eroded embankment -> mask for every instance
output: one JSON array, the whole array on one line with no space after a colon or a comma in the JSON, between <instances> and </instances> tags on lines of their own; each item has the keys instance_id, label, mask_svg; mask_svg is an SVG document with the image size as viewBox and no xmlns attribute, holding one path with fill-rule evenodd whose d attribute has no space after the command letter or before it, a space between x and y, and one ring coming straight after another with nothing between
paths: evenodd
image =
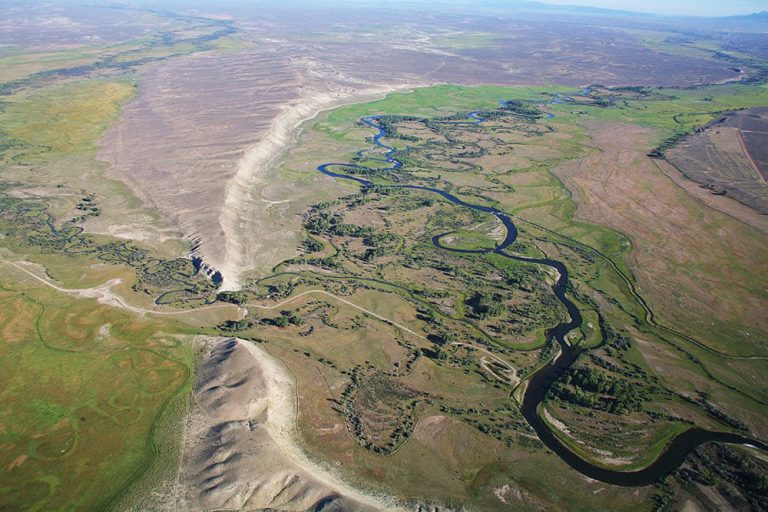
<instances>
[{"instance_id":1,"label":"eroded embankment","mask_svg":"<svg viewBox=\"0 0 768 512\"><path fill-rule=\"evenodd\" d=\"M275 201L269 201L261 197L258 188L275 175L278 163L287 150L296 143L304 125L313 119L321 112L346 104L361 103L378 99L391 92L408 88L408 85L366 87L361 90L344 88L331 92L307 91L308 96L300 102L285 108L283 112L275 118L268 131L253 145L247 149L237 164L235 174L226 185L219 223L223 234L223 252L212 252L202 249L204 259L221 272L223 279L222 290L235 290L240 288L240 276L258 265L267 261L273 264L292 255L295 249L291 248L281 251L280 238L285 235L282 229L273 229L259 213Z\"/></svg>"},{"instance_id":2,"label":"eroded embankment","mask_svg":"<svg viewBox=\"0 0 768 512\"><path fill-rule=\"evenodd\" d=\"M417 77L408 77L383 85L342 73L331 64L320 65L289 44L271 44L241 53L218 55L203 54L177 59L144 69L138 77L139 94L123 108L119 121L105 133L100 142L103 148L99 156L110 164L109 175L126 183L145 205L161 214L154 221L165 231L177 233L190 241L195 256L201 256L207 267L222 272L226 289L238 289L241 274L254 268L268 270L278 262L294 254L300 227L293 217L282 219L270 209L273 204L287 202L291 197L265 197L264 190L276 174L276 165L285 151L295 142L303 123L323 111L343 104L371 101L389 92L426 83Z\"/></svg>"},{"instance_id":3,"label":"eroded embankment","mask_svg":"<svg viewBox=\"0 0 768 512\"><path fill-rule=\"evenodd\" d=\"M298 445L296 425L297 403L295 382L287 368L261 347L249 342L232 338L210 338L198 375L192 409L185 421L182 443L182 459L174 488L166 494L164 509L171 510L253 509L368 511L398 509L392 499L359 491L339 478L332 470L308 459Z\"/></svg>"}]
</instances>

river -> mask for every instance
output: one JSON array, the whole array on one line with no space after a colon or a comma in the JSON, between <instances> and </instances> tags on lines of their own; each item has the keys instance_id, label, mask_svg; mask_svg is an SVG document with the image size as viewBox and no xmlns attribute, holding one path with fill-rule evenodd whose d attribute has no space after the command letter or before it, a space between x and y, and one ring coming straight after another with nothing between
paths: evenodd
<instances>
[{"instance_id":1,"label":"river","mask_svg":"<svg viewBox=\"0 0 768 512\"><path fill-rule=\"evenodd\" d=\"M549 329L546 335L556 341L561 349L560 355L550 364L543 367L529 378L521 408L524 418L537 434L542 443L575 470L592 479L619 486L644 486L653 484L680 466L688 455L699 445L710 442L718 442L751 445L768 452L768 444L736 434L691 428L674 437L656 460L644 468L634 471L613 470L591 463L573 451L558 438L539 413L539 408L552 384L574 364L583 349L572 346L566 341L566 334L582 325L582 317L578 308L566 295L569 275L564 263L550 259L529 258L511 254L505 251L517 238L518 232L510 215L496 208L467 202L446 191L431 187L403 184L392 184L387 187L424 191L437 194L455 205L494 215L504 224L506 231L505 239L493 249L466 250L449 248L440 244L438 235L432 239L434 244L442 249L455 252L480 254L492 252L514 260L546 266L557 271L559 276L553 287L554 294L567 310L569 319ZM400 170L404 164L395 157L397 149L381 142L386 131L376 122L379 116L366 116L359 120L376 131L372 141L376 146L385 150L384 160L391 165L387 168L375 168L378 172ZM355 175L331 170L333 168L366 171L369 167L347 163L326 163L316 168L324 174L336 178L351 180L365 187L373 186L372 182ZM467 113L468 124L478 124L485 121L479 110ZM555 117L550 113L546 113L547 118ZM362 158L365 150L357 153Z\"/></svg>"}]
</instances>

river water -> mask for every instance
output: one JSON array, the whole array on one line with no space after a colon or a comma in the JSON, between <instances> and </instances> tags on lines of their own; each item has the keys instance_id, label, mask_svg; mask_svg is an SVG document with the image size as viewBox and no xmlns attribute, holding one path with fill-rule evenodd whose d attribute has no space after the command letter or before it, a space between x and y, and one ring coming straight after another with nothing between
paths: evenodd
<instances>
[{"instance_id":1,"label":"river water","mask_svg":"<svg viewBox=\"0 0 768 512\"><path fill-rule=\"evenodd\" d=\"M566 296L569 274L564 264L555 260L522 257L508 253L506 249L517 239L518 233L511 216L496 208L467 202L446 191L431 187L402 184L392 184L387 187L424 191L436 194L455 205L495 215L506 227L506 238L493 249L466 250L449 248L440 244L438 235L433 238L433 243L442 249L456 252L481 254L492 252L514 260L546 266L557 271L559 277L553 288L554 294L567 310L569 319L549 329L546 335L558 343L561 351L559 356L550 364L540 369L529 378L521 409L524 418L537 434L542 443L570 466L589 478L620 486L642 486L651 485L681 465L689 454L699 445L710 442L718 442L751 445L768 452L768 445L737 434L692 428L674 437L656 460L644 468L636 471L623 471L613 470L593 464L580 456L561 441L539 414L539 409L553 383L574 364L583 349L572 346L566 341L567 334L581 325L582 317L578 307ZM386 132L377 122L378 116L367 116L360 119L362 123L374 129L373 144L386 151L382 160L391 164L386 168L375 168L378 172L400 170L404 164L395 157L397 149L381 142ZM353 174L334 171L330 169L357 171L373 170L365 166L346 163L326 163L316 168L322 173L332 177L354 181L365 187L373 186L372 182ZM467 113L468 124L478 124L485 121L479 110ZM557 94L553 102L560 102L563 98ZM546 113L548 119L555 116L550 113ZM364 150L357 153L362 159Z\"/></svg>"}]
</instances>

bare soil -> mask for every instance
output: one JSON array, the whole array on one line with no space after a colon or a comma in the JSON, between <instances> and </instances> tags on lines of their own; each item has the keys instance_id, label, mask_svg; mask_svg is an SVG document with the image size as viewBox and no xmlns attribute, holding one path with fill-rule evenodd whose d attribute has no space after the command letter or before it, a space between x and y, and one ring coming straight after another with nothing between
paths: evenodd
<instances>
[{"instance_id":1,"label":"bare soil","mask_svg":"<svg viewBox=\"0 0 768 512\"><path fill-rule=\"evenodd\" d=\"M257 509L358 511L397 510L396 506L388 497L369 495L354 489L341 480L327 467L310 461L298 446L296 438L296 396L294 379L285 367L261 347L243 340L215 338L209 340L194 394L194 406L185 421L182 445L182 458L176 482L165 496L163 510Z\"/></svg>"},{"instance_id":2,"label":"bare soil","mask_svg":"<svg viewBox=\"0 0 768 512\"><path fill-rule=\"evenodd\" d=\"M764 249L764 235L735 219L710 208L688 195L665 176L645 154L652 145L653 131L643 127L619 124L592 124L588 131L597 150L584 159L567 162L556 169L556 173L573 193L578 206L577 218L614 228L631 237L634 246L632 266L643 294L662 321L721 345L725 339L730 351L742 341L744 347L755 346L764 333L768 332L768 318L763 314L768 305L764 292L767 283L755 283L755 276L764 275L768 264Z\"/></svg>"},{"instance_id":3,"label":"bare soil","mask_svg":"<svg viewBox=\"0 0 768 512\"><path fill-rule=\"evenodd\" d=\"M164 219L185 236L205 263L223 274L225 289L238 289L240 273L257 268L264 271L291 254L296 241L292 231L263 221L284 199L275 201L267 186L281 155L294 142L302 123L322 111L343 103L370 100L397 88L397 84L381 86L350 78L334 69L303 58L297 48L273 45L260 50L224 55L202 55L175 60L149 69L140 76L140 95L125 107L120 121L103 136L101 157L111 163L111 174L128 183L139 198L162 214Z\"/></svg>"},{"instance_id":4,"label":"bare soil","mask_svg":"<svg viewBox=\"0 0 768 512\"><path fill-rule=\"evenodd\" d=\"M668 161L688 178L711 189L715 193L726 195L752 208L763 215L768 214L768 183L765 178L768 174L768 107L727 113L705 129L684 138L666 153Z\"/></svg>"}]
</instances>

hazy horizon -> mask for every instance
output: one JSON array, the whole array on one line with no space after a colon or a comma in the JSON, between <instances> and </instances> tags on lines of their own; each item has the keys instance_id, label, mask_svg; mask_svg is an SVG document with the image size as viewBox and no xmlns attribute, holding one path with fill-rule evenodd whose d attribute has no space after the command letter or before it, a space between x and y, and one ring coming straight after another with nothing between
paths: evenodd
<instances>
[{"instance_id":1,"label":"hazy horizon","mask_svg":"<svg viewBox=\"0 0 768 512\"><path fill-rule=\"evenodd\" d=\"M613 9L656 14L696 16L725 16L750 14L768 10L768 0L739 0L721 1L677 0L673 3L666 0L538 0L544 3L560 5L579 6Z\"/></svg>"},{"instance_id":2,"label":"hazy horizon","mask_svg":"<svg viewBox=\"0 0 768 512\"><path fill-rule=\"evenodd\" d=\"M657 15L715 17L742 15L748 15L768 10L768 0L677 0L673 2L666 0L484 0L474 4L478 9L485 7L532 7L531 2L554 6L596 8ZM239 5L253 8L278 3L285 7L294 6L313 7L321 5L314 0L284 0L280 2L273 0L251 0L244 2L237 0L205 0L199 7L226 6L230 7ZM158 3L167 6L187 7L187 3L180 0L163 0L159 3L155 0L97 0L94 4L134 6L149 5L156 7ZM433 5L471 7L473 2L466 0L394 0L388 3L391 8L394 4L413 5L429 4ZM379 3L374 0L327 0L323 6L335 5L352 7ZM87 0L53 0L52 4L70 5L93 4ZM24 1L13 1L9 4L24 5Z\"/></svg>"}]
</instances>

